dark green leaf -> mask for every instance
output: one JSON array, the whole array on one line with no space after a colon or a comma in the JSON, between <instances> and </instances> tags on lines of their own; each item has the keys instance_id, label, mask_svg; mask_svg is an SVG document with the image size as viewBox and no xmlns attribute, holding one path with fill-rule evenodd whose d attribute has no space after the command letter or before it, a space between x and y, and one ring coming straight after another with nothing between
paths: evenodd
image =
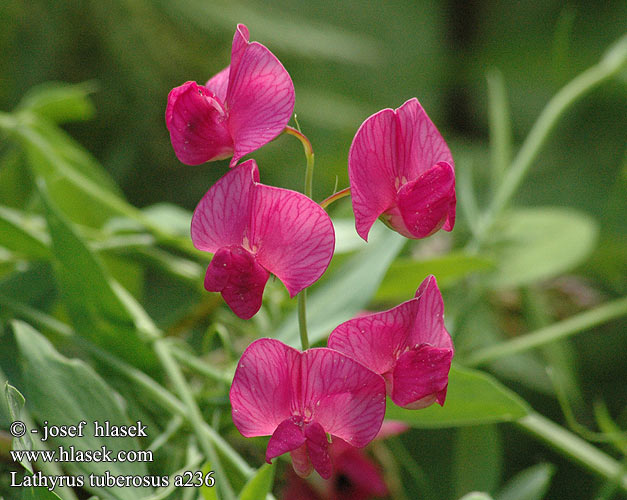
<instances>
[{"instance_id":1,"label":"dark green leaf","mask_svg":"<svg viewBox=\"0 0 627 500\"><path fill-rule=\"evenodd\" d=\"M453 366L450 372L447 398L443 408L436 404L422 410L409 410L400 408L389 401L386 418L403 421L414 427L428 428L451 427L513 421L526 415L529 411L527 404L517 395L503 386L491 376L479 371Z\"/></svg>"},{"instance_id":2,"label":"dark green leaf","mask_svg":"<svg viewBox=\"0 0 627 500\"><path fill-rule=\"evenodd\" d=\"M503 457L503 448L498 428L495 424L487 425L463 427L456 430L456 436L453 460L453 483L455 496L460 496L469 491L485 491L490 492L495 491L500 481Z\"/></svg>"},{"instance_id":3,"label":"dark green leaf","mask_svg":"<svg viewBox=\"0 0 627 500\"><path fill-rule=\"evenodd\" d=\"M13 327L20 354L24 389L31 413L41 425L47 420L49 425L78 425L82 420L86 422L82 437L54 437L54 446L73 447L77 450L101 450L104 445L114 456L121 450L141 450L138 441L131 437L95 437L93 421L102 424L107 421L116 426L133 424L124 412L115 393L93 369L79 359L68 359L59 354L49 341L27 324L19 321L13 321ZM102 475L108 470L111 475L147 475L146 465L143 461L129 462L124 461L106 462L75 462L65 464L74 475L82 474L86 476L91 473ZM104 498L130 500L143 497L149 493L147 489L125 488L89 488L86 480L86 488Z\"/></svg>"},{"instance_id":4,"label":"dark green leaf","mask_svg":"<svg viewBox=\"0 0 627 500\"><path fill-rule=\"evenodd\" d=\"M62 500L57 494L45 487L21 487L21 500Z\"/></svg>"},{"instance_id":5,"label":"dark green leaf","mask_svg":"<svg viewBox=\"0 0 627 500\"><path fill-rule=\"evenodd\" d=\"M7 382L5 383L5 395L10 416L13 422L20 421L20 415L25 403L25 400L22 394L14 387ZM32 443L28 430L22 437L13 437L13 450L28 450L32 449ZM24 457L19 463L32 474L33 470L30 461Z\"/></svg>"}]
</instances>

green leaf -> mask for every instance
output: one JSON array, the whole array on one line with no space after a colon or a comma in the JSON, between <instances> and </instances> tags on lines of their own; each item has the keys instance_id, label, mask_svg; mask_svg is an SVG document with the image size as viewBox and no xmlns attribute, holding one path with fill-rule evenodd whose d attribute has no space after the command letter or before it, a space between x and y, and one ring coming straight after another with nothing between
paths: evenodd
<instances>
[{"instance_id":1,"label":"green leaf","mask_svg":"<svg viewBox=\"0 0 627 500\"><path fill-rule=\"evenodd\" d=\"M482 372L463 368L453 365L450 372L448 390L446 401L443 408L436 404L422 410L409 410L401 408L389 402L385 417L394 420L401 420L414 427L427 428L455 427L460 426L514 421L528 414L530 408L520 397L502 385L491 376Z\"/></svg>"},{"instance_id":2,"label":"green leaf","mask_svg":"<svg viewBox=\"0 0 627 500\"><path fill-rule=\"evenodd\" d=\"M31 413L40 424L47 421L49 425L78 425L82 420L86 422L82 437L65 437L49 438L55 446L63 446L67 451L71 445L77 450L101 450L104 445L114 458L120 450L141 450L138 440L131 437L95 437L93 421L102 424L107 421L116 426L132 424L122 408L117 395L93 369L79 359L67 359L57 352L51 343L29 325L20 321L13 321L12 324L21 358L23 385ZM108 470L112 476L127 475L145 475L148 471L144 461L86 462L73 461L64 465L74 475L104 474ZM104 498L131 500L146 496L150 490L142 488L89 488L89 482L85 480L86 488Z\"/></svg>"},{"instance_id":3,"label":"green leaf","mask_svg":"<svg viewBox=\"0 0 627 500\"><path fill-rule=\"evenodd\" d=\"M53 82L48 82L29 90L20 103L19 109L27 109L55 123L61 123L91 119L95 113L95 109L89 95L95 91L95 84L91 82L72 84Z\"/></svg>"},{"instance_id":4,"label":"green leaf","mask_svg":"<svg viewBox=\"0 0 627 500\"><path fill-rule=\"evenodd\" d=\"M200 488L200 490L203 500L219 500L217 493L218 488L214 485L215 486L210 487L203 483L203 484ZM210 463L206 463L202 468L203 478L212 471L212 467Z\"/></svg>"},{"instance_id":5,"label":"green leaf","mask_svg":"<svg viewBox=\"0 0 627 500\"><path fill-rule=\"evenodd\" d=\"M44 224L42 218L30 216L22 212L5 206L0 206L0 245L23 257L34 259L45 259L50 257L50 252L48 247L50 238L43 228Z\"/></svg>"},{"instance_id":6,"label":"green leaf","mask_svg":"<svg viewBox=\"0 0 627 500\"><path fill-rule=\"evenodd\" d=\"M453 473L452 478L455 496L459 496L469 491L485 491L492 492L496 489L500 481L503 457L503 448L498 428L495 424L457 428L453 460Z\"/></svg>"},{"instance_id":7,"label":"green leaf","mask_svg":"<svg viewBox=\"0 0 627 500\"><path fill-rule=\"evenodd\" d=\"M374 295L386 271L407 240L395 232L385 230L379 238L369 243L367 247L357 253L335 271L329 279L309 295L307 305L309 340L312 344L321 340L341 323L351 318L366 307ZM292 346L299 346L298 316L295 310L277 329L276 338Z\"/></svg>"},{"instance_id":8,"label":"green leaf","mask_svg":"<svg viewBox=\"0 0 627 500\"><path fill-rule=\"evenodd\" d=\"M542 463L530 467L519 473L506 484L496 496L494 500L542 500L548 490L555 468L552 464Z\"/></svg>"},{"instance_id":9,"label":"green leaf","mask_svg":"<svg viewBox=\"0 0 627 500\"><path fill-rule=\"evenodd\" d=\"M238 500L264 500L267 494L271 492L274 478L275 466L268 464L264 464L246 484L239 495Z\"/></svg>"},{"instance_id":10,"label":"green leaf","mask_svg":"<svg viewBox=\"0 0 627 500\"><path fill-rule=\"evenodd\" d=\"M21 411L25 404L25 400L22 394L14 387L7 382L5 383L5 395L10 416L13 422L20 420ZM32 450L32 442L28 430L22 437L14 437L12 447L13 450ZM30 461L24 457L19 463L32 474L33 470Z\"/></svg>"},{"instance_id":11,"label":"green leaf","mask_svg":"<svg viewBox=\"0 0 627 500\"><path fill-rule=\"evenodd\" d=\"M491 248L486 251L487 255L493 257L498 264L498 271L488 280L490 285L498 287L512 287L525 285L557 276L572 269L584 261L594 249L597 240L598 226L592 218L575 210L556 207L543 207L512 210L500 220L492 233L499 235L499 240L492 242Z\"/></svg>"},{"instance_id":12,"label":"green leaf","mask_svg":"<svg viewBox=\"0 0 627 500\"><path fill-rule=\"evenodd\" d=\"M408 300L413 297L419 285L425 277L431 274L435 275L439 286L447 286L474 272L479 272L494 268L492 261L484 257L468 255L461 253L452 253L445 256L422 260L416 260L408 258L399 258L392 263L375 296L376 300L389 301Z\"/></svg>"},{"instance_id":13,"label":"green leaf","mask_svg":"<svg viewBox=\"0 0 627 500\"><path fill-rule=\"evenodd\" d=\"M112 280L98 258L93 254L67 221L52 204L47 195L45 186L40 186L40 192L52 240L52 247L55 259L55 274L76 331L98 345L116 354L135 365L144 368L154 365L154 355L141 338L154 338L157 334L157 330L139 304L121 287Z\"/></svg>"},{"instance_id":14,"label":"green leaf","mask_svg":"<svg viewBox=\"0 0 627 500\"><path fill-rule=\"evenodd\" d=\"M45 487L22 487L20 499L23 500L62 500L57 494Z\"/></svg>"}]
</instances>

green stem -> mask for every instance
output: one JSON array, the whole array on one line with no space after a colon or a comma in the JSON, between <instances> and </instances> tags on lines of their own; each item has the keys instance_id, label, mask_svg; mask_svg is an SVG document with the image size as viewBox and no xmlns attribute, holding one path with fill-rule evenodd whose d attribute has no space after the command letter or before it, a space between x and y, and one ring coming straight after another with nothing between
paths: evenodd
<instances>
[{"instance_id":1,"label":"green stem","mask_svg":"<svg viewBox=\"0 0 627 500\"><path fill-rule=\"evenodd\" d=\"M515 422L522 428L536 437L544 441L563 455L579 463L591 471L609 480L617 480L622 490L627 491L627 476L624 472L621 464L595 447L538 413L532 413Z\"/></svg>"},{"instance_id":2,"label":"green stem","mask_svg":"<svg viewBox=\"0 0 627 500\"><path fill-rule=\"evenodd\" d=\"M210 461L212 468L214 468L219 479L216 483L226 500L235 500L235 496L227 477L222 467L218 456L213 445L206 435L205 430L206 423L203 419L194 397L166 341L162 340L156 340L153 345L156 353L169 377L176 388L178 393L187 409L189 421L193 428L205 456Z\"/></svg>"},{"instance_id":3,"label":"green stem","mask_svg":"<svg viewBox=\"0 0 627 500\"><path fill-rule=\"evenodd\" d=\"M492 185L495 190L500 184L511 160L511 125L507 95L504 78L500 71L494 69L489 71L486 77L488 90L488 108L490 141Z\"/></svg>"},{"instance_id":4,"label":"green stem","mask_svg":"<svg viewBox=\"0 0 627 500\"><path fill-rule=\"evenodd\" d=\"M535 348L539 346L565 338L603 323L627 314L627 296L608 303L594 309L573 316L567 319L536 331L502 343L482 349L472 355L464 362L464 366L475 367L499 358Z\"/></svg>"},{"instance_id":5,"label":"green stem","mask_svg":"<svg viewBox=\"0 0 627 500\"><path fill-rule=\"evenodd\" d=\"M307 163L305 177L304 192L305 196L312 198L314 163L314 153L311 143L307 137L298 130L289 126L285 128L284 132L299 139L302 143ZM307 331L306 312L306 289L300 292L297 299L298 303L298 319L301 344L302 349L305 350L309 348L309 344Z\"/></svg>"},{"instance_id":6,"label":"green stem","mask_svg":"<svg viewBox=\"0 0 627 500\"><path fill-rule=\"evenodd\" d=\"M331 204L340 199L350 195L351 191L350 186L335 193L324 200L320 202L320 206L325 209Z\"/></svg>"},{"instance_id":7,"label":"green stem","mask_svg":"<svg viewBox=\"0 0 627 500\"><path fill-rule=\"evenodd\" d=\"M232 377L213 368L206 363L180 348L172 344L170 348L172 355L180 362L201 375L215 381L230 385L232 381Z\"/></svg>"},{"instance_id":8,"label":"green stem","mask_svg":"<svg viewBox=\"0 0 627 500\"><path fill-rule=\"evenodd\" d=\"M475 238L480 244L490 230L495 221L514 195L546 140L558 121L567 109L587 93L600 84L618 74L627 62L627 36L623 36L606 54L599 63L593 66L579 75L565 86L551 99L538 118L506 174L492 202L481 221L478 234Z\"/></svg>"}]
</instances>

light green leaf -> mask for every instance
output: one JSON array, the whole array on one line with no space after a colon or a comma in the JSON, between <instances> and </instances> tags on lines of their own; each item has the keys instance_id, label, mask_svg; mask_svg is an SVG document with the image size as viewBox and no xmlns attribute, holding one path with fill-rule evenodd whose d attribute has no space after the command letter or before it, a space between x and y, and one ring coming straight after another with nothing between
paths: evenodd
<instances>
[{"instance_id":1,"label":"light green leaf","mask_svg":"<svg viewBox=\"0 0 627 500\"><path fill-rule=\"evenodd\" d=\"M409 410L400 408L389 401L386 418L394 420L401 420L414 427L427 428L455 427L460 426L512 421L527 415L530 409L521 398L501 384L488 374L478 371L466 369L453 365L450 372L448 390L446 401L443 408L436 404L422 410Z\"/></svg>"},{"instance_id":2,"label":"light green leaf","mask_svg":"<svg viewBox=\"0 0 627 500\"><path fill-rule=\"evenodd\" d=\"M155 225L161 227L170 234L188 238L190 237L190 232L192 213L176 205L165 203L159 203L145 208L142 210L150 221Z\"/></svg>"},{"instance_id":3,"label":"light green leaf","mask_svg":"<svg viewBox=\"0 0 627 500\"><path fill-rule=\"evenodd\" d=\"M50 240L49 236L44 229L44 221L39 217L30 216L20 211L4 206L0 206L0 245L23 257L27 257L31 259L42 259L49 258L50 254L48 246Z\"/></svg>"},{"instance_id":4,"label":"light green leaf","mask_svg":"<svg viewBox=\"0 0 627 500\"><path fill-rule=\"evenodd\" d=\"M544 499L550 485L551 479L555 471L555 467L551 464L543 463L530 467L519 473L509 481L507 483L496 496L494 500L540 500Z\"/></svg>"},{"instance_id":5,"label":"light green leaf","mask_svg":"<svg viewBox=\"0 0 627 500\"><path fill-rule=\"evenodd\" d=\"M200 490L203 500L219 500L217 493L218 488L215 485L211 487L204 483L200 488ZM202 468L203 478L212 471L211 463L206 463Z\"/></svg>"},{"instance_id":6,"label":"light green leaf","mask_svg":"<svg viewBox=\"0 0 627 500\"><path fill-rule=\"evenodd\" d=\"M455 496L459 496L469 491L486 491L490 492L495 491L500 481L503 457L503 449L498 427L493 424L487 425L463 427L456 430L456 435L453 459L453 472L452 479Z\"/></svg>"},{"instance_id":7,"label":"light green leaf","mask_svg":"<svg viewBox=\"0 0 627 500\"><path fill-rule=\"evenodd\" d=\"M452 253L445 256L422 260L416 260L409 258L400 258L395 260L390 267L377 292L376 299L382 301L389 301L408 300L413 297L418 287L425 277L431 274L435 275L439 286L443 287L451 284L474 272L478 272L488 270L494 267L491 260L483 257L468 255L461 253Z\"/></svg>"},{"instance_id":8,"label":"light green leaf","mask_svg":"<svg viewBox=\"0 0 627 500\"><path fill-rule=\"evenodd\" d=\"M77 333L134 364L144 368L153 365L154 355L140 337L152 338L157 335L156 328L138 303L121 287L112 280L97 257L93 254L67 221L52 204L47 195L45 186L40 186L40 192L53 243L52 247L55 259L55 274Z\"/></svg>"},{"instance_id":9,"label":"light green leaf","mask_svg":"<svg viewBox=\"0 0 627 500\"><path fill-rule=\"evenodd\" d=\"M77 450L101 450L104 445L114 458L120 450L142 450L136 439L129 437L95 437L93 421L102 424L107 421L116 426L132 424L123 410L115 393L93 369L79 359L67 359L57 352L51 343L29 325L20 321L13 321L12 324L21 358L23 385L31 414L41 423L48 420L48 425L76 425L85 420L83 436L50 438L55 446L63 446L67 451L71 445ZM85 462L74 461L64 464L73 475L82 474L86 476L90 474L104 475L107 470L113 475L147 475L146 463L141 461ZM132 500L146 496L150 490L142 488L89 488L87 481L86 488L106 499Z\"/></svg>"},{"instance_id":10,"label":"light green leaf","mask_svg":"<svg viewBox=\"0 0 627 500\"><path fill-rule=\"evenodd\" d=\"M486 493L482 492L472 492L465 495L461 498L458 500L493 500L491 496Z\"/></svg>"},{"instance_id":11,"label":"light green leaf","mask_svg":"<svg viewBox=\"0 0 627 500\"><path fill-rule=\"evenodd\" d=\"M29 90L20 103L19 109L27 109L55 123L61 123L91 119L95 113L95 109L89 95L95 91L97 86L92 82L88 82L76 84L71 84L55 82L49 82L33 88Z\"/></svg>"},{"instance_id":12,"label":"light green leaf","mask_svg":"<svg viewBox=\"0 0 627 500\"><path fill-rule=\"evenodd\" d=\"M596 245L598 228L594 220L588 216L572 209L553 207L519 209L509 212L499 222L492 233L500 236L485 253L498 263L498 271L488 281L492 286L503 287L511 287L524 285L557 276L572 269L584 261L590 254Z\"/></svg>"},{"instance_id":13,"label":"light green leaf","mask_svg":"<svg viewBox=\"0 0 627 500\"><path fill-rule=\"evenodd\" d=\"M273 483L275 469L274 465L266 464L259 468L255 475L251 477L242 490L237 500L264 500L267 494L271 491Z\"/></svg>"},{"instance_id":14,"label":"light green leaf","mask_svg":"<svg viewBox=\"0 0 627 500\"><path fill-rule=\"evenodd\" d=\"M25 400L22 394L14 387L7 382L5 383L5 395L10 416L13 422L20 420L21 411L25 404ZM28 430L22 437L14 437L12 445L13 450L32 450L32 442ZM30 461L24 457L19 463L32 474L33 470Z\"/></svg>"},{"instance_id":15,"label":"light green leaf","mask_svg":"<svg viewBox=\"0 0 627 500\"><path fill-rule=\"evenodd\" d=\"M335 271L329 279L308 296L307 309L310 344L320 341L341 323L351 318L366 307L374 295L386 271L407 240L395 232L385 230L379 238L370 242L367 247L357 253ZM276 338L295 347L299 346L298 316L295 310L277 329Z\"/></svg>"}]
</instances>

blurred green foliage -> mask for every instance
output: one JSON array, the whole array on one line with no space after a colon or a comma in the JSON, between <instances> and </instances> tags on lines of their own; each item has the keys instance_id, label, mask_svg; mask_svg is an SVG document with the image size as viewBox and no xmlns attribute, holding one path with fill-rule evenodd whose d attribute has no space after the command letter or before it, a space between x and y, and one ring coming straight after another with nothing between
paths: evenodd
<instances>
[{"instance_id":1,"label":"blurred green foliage","mask_svg":"<svg viewBox=\"0 0 627 500\"><path fill-rule=\"evenodd\" d=\"M23 392L34 418L46 418L58 402L38 392L38 377L83 378L95 401L99 390L112 411L148 421L163 433L170 424L162 410L94 353L101 348L165 383L152 353L143 342L164 333L187 343L191 352L228 375L246 342L261 332L297 343L296 316L280 282L269 282L263 310L249 323L236 320L218 298L201 290L206 257L189 249L187 230L191 210L210 185L226 171L227 161L189 168L175 159L163 119L168 90L188 80L205 81L229 63L231 37L238 21L248 25L252 38L268 46L284 64L295 82L297 119L316 150L314 197L317 201L348 184L346 162L351 139L364 118L384 107L396 107L416 95L451 146L456 163L461 213L454 233L407 244L383 227L375 227L370 245L361 245L346 227L351 205L345 199L331 209L338 222L338 252L327 275L312 290L309 303L311 340L321 342L331 327L368 307L383 308L409 298L424 275L435 273L445 294L446 313L460 362L477 350L539 328L627 293L627 149L627 73L594 90L569 110L549 138L513 203L518 207L506 213L478 256L465 251L476 212L485 207L495 188L489 145L487 75L501 75L511 124L514 153L547 102L565 83L599 60L608 46L626 32L627 3L615 0L605 2L387 1L321 1L135 0L5 0L0 3L0 111L13 111L0 134L0 319L26 318L55 344L21 323L0 337L0 372ZM421 480L411 471L400 478L409 498L449 499L475 489L489 492L494 499L589 498L592 483L602 499L614 496L616 486L581 473L569 462L509 427L484 424L516 419L529 408L491 378L458 368L451 375L450 426L484 423L455 430L413 430L399 440L414 468L425 472ZM486 368L538 410L559 422L566 420L555 397L555 383L581 424L616 438L599 444L608 454L623 455L627 410L625 319L600 326L583 336L488 363ZM265 183L299 190L305 170L300 144L283 135L255 154ZM242 443L232 429L224 385L197 379L197 394L214 425L240 446L253 464L263 462L259 444ZM162 474L194 461L199 452L181 433L163 447L150 472ZM417 427L438 427L437 407L410 418ZM93 402L60 392L76 418ZM106 380L86 366L63 357L90 359ZM493 400L464 400L463 395L481 394L486 386ZM258 481L269 482L274 469L261 468ZM499 418L485 418L489 409Z\"/></svg>"}]
</instances>

